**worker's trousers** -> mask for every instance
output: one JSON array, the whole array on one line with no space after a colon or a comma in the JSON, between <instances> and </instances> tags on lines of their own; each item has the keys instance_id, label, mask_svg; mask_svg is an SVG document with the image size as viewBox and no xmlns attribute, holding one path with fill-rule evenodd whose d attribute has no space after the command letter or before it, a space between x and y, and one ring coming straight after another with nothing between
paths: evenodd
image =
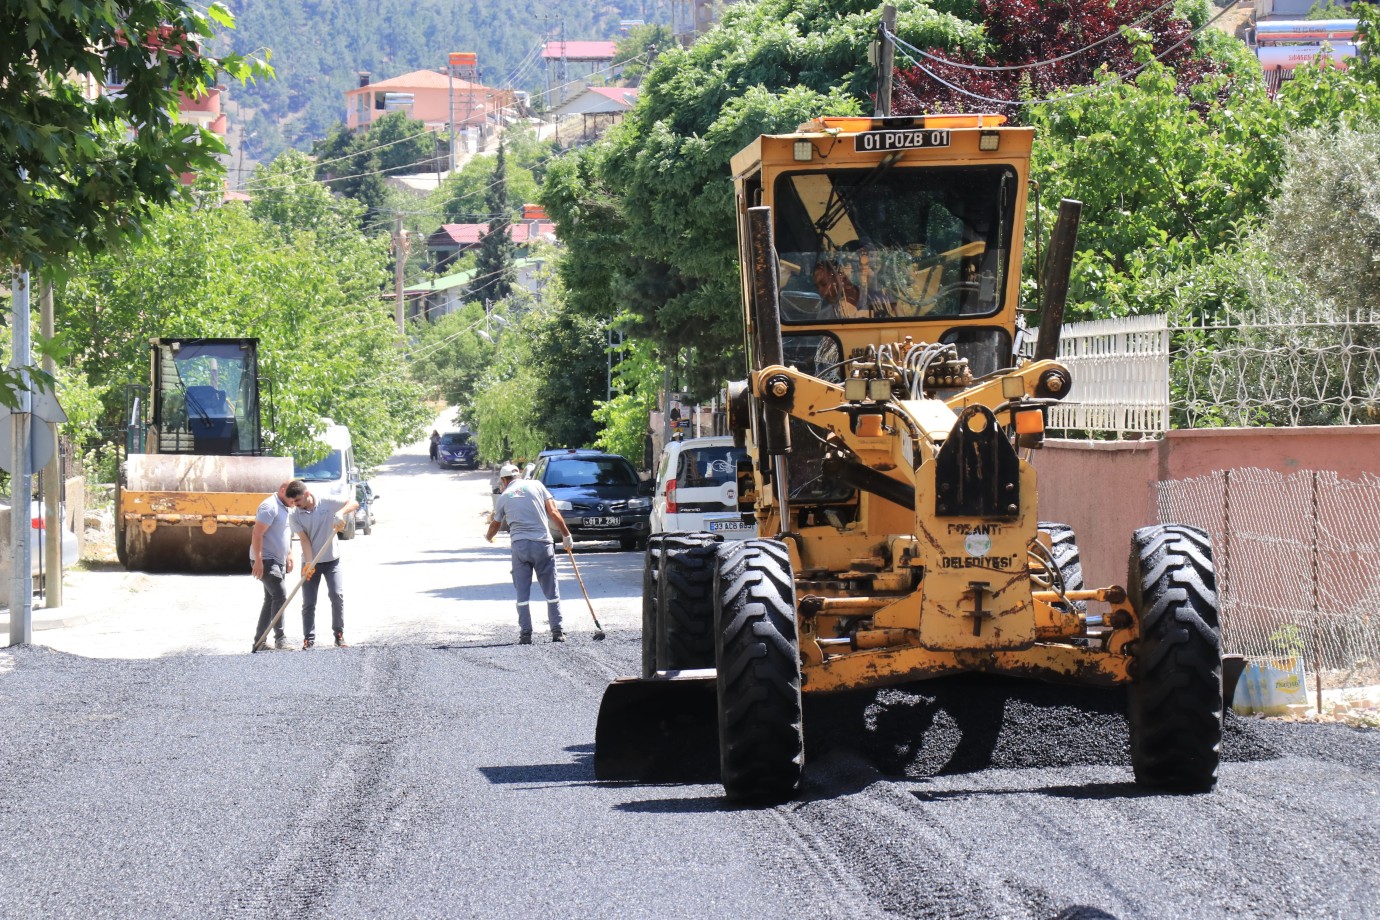
<instances>
[{"instance_id":1,"label":"worker's trousers","mask_svg":"<svg viewBox=\"0 0 1380 920\"><path fill-rule=\"evenodd\" d=\"M302 588L303 601L302 618L304 639L315 639L315 611L321 582L325 582L330 600L332 615L332 629L334 634L343 633L343 574L339 568L340 559L335 559L316 564L314 575L304 582Z\"/></svg>"},{"instance_id":2,"label":"worker's trousers","mask_svg":"<svg viewBox=\"0 0 1380 920\"><path fill-rule=\"evenodd\" d=\"M532 620L530 612L530 599L532 578L534 573L547 601L547 610L549 625L553 635L562 633L562 621L556 575L554 549L552 543L534 540L514 540L511 545L512 563L512 577L516 595L520 634L532 633Z\"/></svg>"},{"instance_id":3,"label":"worker's trousers","mask_svg":"<svg viewBox=\"0 0 1380 920\"><path fill-rule=\"evenodd\" d=\"M285 572L285 563L264 556L262 582L264 598L253 642L258 643L268 629L270 621L286 601L286 593L284 588ZM281 616L273 626L275 638L282 638L285 634Z\"/></svg>"}]
</instances>

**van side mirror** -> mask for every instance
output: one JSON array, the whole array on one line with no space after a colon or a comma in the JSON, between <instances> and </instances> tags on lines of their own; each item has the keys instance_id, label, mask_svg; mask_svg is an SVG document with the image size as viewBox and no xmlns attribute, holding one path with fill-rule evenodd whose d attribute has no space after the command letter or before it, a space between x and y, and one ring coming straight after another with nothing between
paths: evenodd
<instances>
[{"instance_id":1,"label":"van side mirror","mask_svg":"<svg viewBox=\"0 0 1380 920\"><path fill-rule=\"evenodd\" d=\"M361 479L359 472L357 468L351 468L348 473L348 481L352 483L358 483Z\"/></svg>"}]
</instances>

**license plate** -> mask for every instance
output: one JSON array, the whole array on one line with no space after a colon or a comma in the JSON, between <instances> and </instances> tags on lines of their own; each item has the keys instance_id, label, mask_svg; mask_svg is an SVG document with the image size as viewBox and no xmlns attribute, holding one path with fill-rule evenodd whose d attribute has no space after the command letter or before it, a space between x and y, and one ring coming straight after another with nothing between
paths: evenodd
<instances>
[{"instance_id":1,"label":"license plate","mask_svg":"<svg viewBox=\"0 0 1380 920\"><path fill-rule=\"evenodd\" d=\"M749 529L750 525L742 521L724 520L726 521L711 521L707 522L708 530L712 532L736 531Z\"/></svg>"},{"instance_id":2,"label":"license plate","mask_svg":"<svg viewBox=\"0 0 1380 920\"><path fill-rule=\"evenodd\" d=\"M855 136L855 152L879 152L902 149L945 147L950 146L950 134L949 130L923 129L907 129L864 132Z\"/></svg>"},{"instance_id":3,"label":"license plate","mask_svg":"<svg viewBox=\"0 0 1380 920\"><path fill-rule=\"evenodd\" d=\"M609 527L618 526L621 522L621 518L615 516L613 517L588 517L584 519L584 525L590 527Z\"/></svg>"}]
</instances>

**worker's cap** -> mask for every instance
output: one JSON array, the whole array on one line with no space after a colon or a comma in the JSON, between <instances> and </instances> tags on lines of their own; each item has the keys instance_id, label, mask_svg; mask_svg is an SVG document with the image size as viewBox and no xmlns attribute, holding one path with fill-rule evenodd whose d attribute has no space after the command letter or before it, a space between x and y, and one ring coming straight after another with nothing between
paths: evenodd
<instances>
[{"instance_id":1,"label":"worker's cap","mask_svg":"<svg viewBox=\"0 0 1380 920\"><path fill-rule=\"evenodd\" d=\"M520 474L518 468L514 465L510 463L506 463L501 466L498 474L500 479L513 478L517 478Z\"/></svg>"}]
</instances>

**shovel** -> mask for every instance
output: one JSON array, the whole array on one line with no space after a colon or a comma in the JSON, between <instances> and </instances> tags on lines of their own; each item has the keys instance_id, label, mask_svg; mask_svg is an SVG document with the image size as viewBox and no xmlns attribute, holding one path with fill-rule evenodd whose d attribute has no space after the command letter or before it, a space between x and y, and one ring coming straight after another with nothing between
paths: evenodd
<instances>
[{"instance_id":1,"label":"shovel","mask_svg":"<svg viewBox=\"0 0 1380 920\"><path fill-rule=\"evenodd\" d=\"M592 618L596 627L596 631L593 637L595 641L600 641L605 640L606 636L598 620L589 596L584 584L574 557L572 549L566 548L572 567L583 595L587 603Z\"/></svg>"}]
</instances>

